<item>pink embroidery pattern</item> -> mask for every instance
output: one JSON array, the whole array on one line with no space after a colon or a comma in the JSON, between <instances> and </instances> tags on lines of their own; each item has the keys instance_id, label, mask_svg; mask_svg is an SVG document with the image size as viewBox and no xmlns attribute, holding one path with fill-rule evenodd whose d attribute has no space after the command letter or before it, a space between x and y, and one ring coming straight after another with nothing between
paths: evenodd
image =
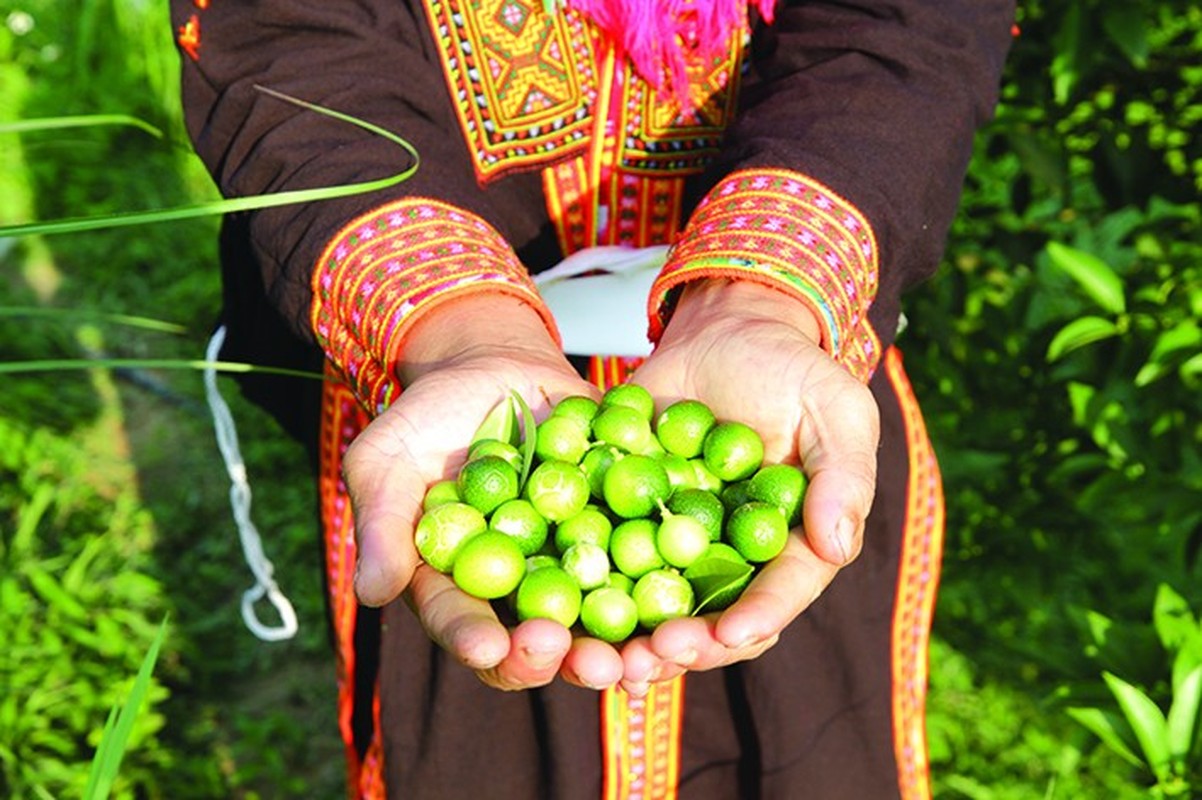
<instances>
[{"instance_id":1,"label":"pink embroidery pattern","mask_svg":"<svg viewBox=\"0 0 1202 800\"><path fill-rule=\"evenodd\" d=\"M861 380L867 381L880 360L880 342L867 320L867 312L876 294L879 279L876 244L869 224L855 207L820 183L800 174L782 170L750 170L732 174L716 186L697 208L653 286L649 300L650 337L657 342L672 311L678 289L691 280L718 277L752 280L777 288L801 300L817 314L823 330L823 346Z\"/></svg>"}]
</instances>

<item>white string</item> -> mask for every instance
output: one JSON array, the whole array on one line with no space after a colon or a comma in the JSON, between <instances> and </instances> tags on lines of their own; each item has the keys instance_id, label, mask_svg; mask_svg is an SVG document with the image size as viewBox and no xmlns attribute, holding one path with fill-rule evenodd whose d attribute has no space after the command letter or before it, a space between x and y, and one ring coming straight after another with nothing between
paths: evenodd
<instances>
[{"instance_id":1,"label":"white string","mask_svg":"<svg viewBox=\"0 0 1202 800\"><path fill-rule=\"evenodd\" d=\"M246 468L240 452L234 419L218 388L216 370L208 365L204 371L205 392L213 421L217 442L231 482L230 502L246 562L256 580L255 585L243 593L241 607L243 621L252 634L264 641L279 641L292 638L299 629L296 614L290 601L280 590L272 577L274 568L263 552L261 538L250 516L251 494ZM282 621L277 627L270 627L259 620L254 605L265 596L276 609ZM206 352L206 361L211 364L217 360L227 330L220 325L211 337Z\"/></svg>"}]
</instances>

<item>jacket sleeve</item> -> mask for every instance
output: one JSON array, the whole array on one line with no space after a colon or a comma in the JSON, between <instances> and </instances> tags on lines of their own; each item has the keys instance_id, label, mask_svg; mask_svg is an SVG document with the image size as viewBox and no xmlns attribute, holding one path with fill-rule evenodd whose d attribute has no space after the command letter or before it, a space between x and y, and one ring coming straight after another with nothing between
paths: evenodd
<instances>
[{"instance_id":1,"label":"jacket sleeve","mask_svg":"<svg viewBox=\"0 0 1202 800\"><path fill-rule=\"evenodd\" d=\"M172 21L182 53L182 93L187 127L196 149L224 196L233 197L360 182L396 174L410 165L409 156L394 143L358 127L290 104L256 89L259 85L363 119L401 135L420 153L421 165L411 178L385 191L252 212L244 222L266 297L300 339L321 344L337 368L352 377L364 402L379 407L389 367L382 360L403 329L361 316L360 310L390 304L393 312L421 311L447 292L414 296L405 289L431 274L416 275L411 268L425 246L467 242L465 252L444 252L433 265L442 279L439 289L496 287L540 304L528 275L508 243L533 240L538 215L522 214L540 190L536 181L508 180L486 191L477 183L430 33L417 5L395 0L332 2L325 0L171 0ZM410 255L409 262L385 257Z\"/></svg>"},{"instance_id":2,"label":"jacket sleeve","mask_svg":"<svg viewBox=\"0 0 1202 800\"><path fill-rule=\"evenodd\" d=\"M1015 13L1011 0L842 0L838 2L794 2L779 8L773 23L754 26L750 70L741 93L741 109L707 184L712 188L696 210L651 300L653 337L670 309L673 288L690 275L690 261L735 271L754 260L763 274L765 249L776 255L777 284L788 285L825 317L830 346L865 378L896 331L901 291L935 272L955 213L976 130L992 116ZM756 234L745 233L742 247L730 247L732 224L756 226ZM781 225L787 228L789 247L783 247ZM774 219L766 209L781 210Z\"/></svg>"}]
</instances>

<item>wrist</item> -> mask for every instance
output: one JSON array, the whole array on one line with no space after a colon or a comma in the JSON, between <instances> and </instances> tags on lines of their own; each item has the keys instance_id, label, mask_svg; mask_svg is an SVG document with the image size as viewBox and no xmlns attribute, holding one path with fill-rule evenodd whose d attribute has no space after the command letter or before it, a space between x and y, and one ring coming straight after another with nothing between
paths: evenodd
<instances>
[{"instance_id":1,"label":"wrist","mask_svg":"<svg viewBox=\"0 0 1202 800\"><path fill-rule=\"evenodd\" d=\"M789 325L816 345L822 345L822 327L817 313L806 303L788 294L758 282L723 278L707 278L689 282L682 291L664 333L665 339L682 330L696 331L728 321L736 325L758 322L771 322Z\"/></svg>"},{"instance_id":2,"label":"wrist","mask_svg":"<svg viewBox=\"0 0 1202 800\"><path fill-rule=\"evenodd\" d=\"M542 316L531 305L510 294L473 293L449 299L426 311L406 333L394 369L402 386L408 385L426 373L458 364L467 360L509 357L516 352L559 353L559 349Z\"/></svg>"}]
</instances>

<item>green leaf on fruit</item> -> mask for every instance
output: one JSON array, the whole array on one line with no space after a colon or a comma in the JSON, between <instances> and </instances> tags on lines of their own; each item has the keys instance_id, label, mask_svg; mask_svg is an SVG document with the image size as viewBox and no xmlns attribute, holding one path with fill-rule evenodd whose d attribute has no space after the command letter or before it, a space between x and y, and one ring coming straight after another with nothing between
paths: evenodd
<instances>
[{"instance_id":1,"label":"green leaf on fruit","mask_svg":"<svg viewBox=\"0 0 1202 800\"><path fill-rule=\"evenodd\" d=\"M519 442L517 420L514 408L514 400L510 397L506 397L495 405L478 428L472 438L471 445L486 440L495 440L505 442L516 446Z\"/></svg>"},{"instance_id":2,"label":"green leaf on fruit","mask_svg":"<svg viewBox=\"0 0 1202 800\"><path fill-rule=\"evenodd\" d=\"M684 576L690 583L698 600L693 613L694 616L728 605L746 585L750 580L754 567L750 564L719 557L712 557L703 559L689 566L684 572Z\"/></svg>"},{"instance_id":3,"label":"green leaf on fruit","mask_svg":"<svg viewBox=\"0 0 1202 800\"><path fill-rule=\"evenodd\" d=\"M523 435L521 445L521 450L523 463L519 481L519 488L524 489L532 466L535 452L537 423L529 406L522 396L517 391L511 391L512 400L518 407L521 414Z\"/></svg>"}]
</instances>

